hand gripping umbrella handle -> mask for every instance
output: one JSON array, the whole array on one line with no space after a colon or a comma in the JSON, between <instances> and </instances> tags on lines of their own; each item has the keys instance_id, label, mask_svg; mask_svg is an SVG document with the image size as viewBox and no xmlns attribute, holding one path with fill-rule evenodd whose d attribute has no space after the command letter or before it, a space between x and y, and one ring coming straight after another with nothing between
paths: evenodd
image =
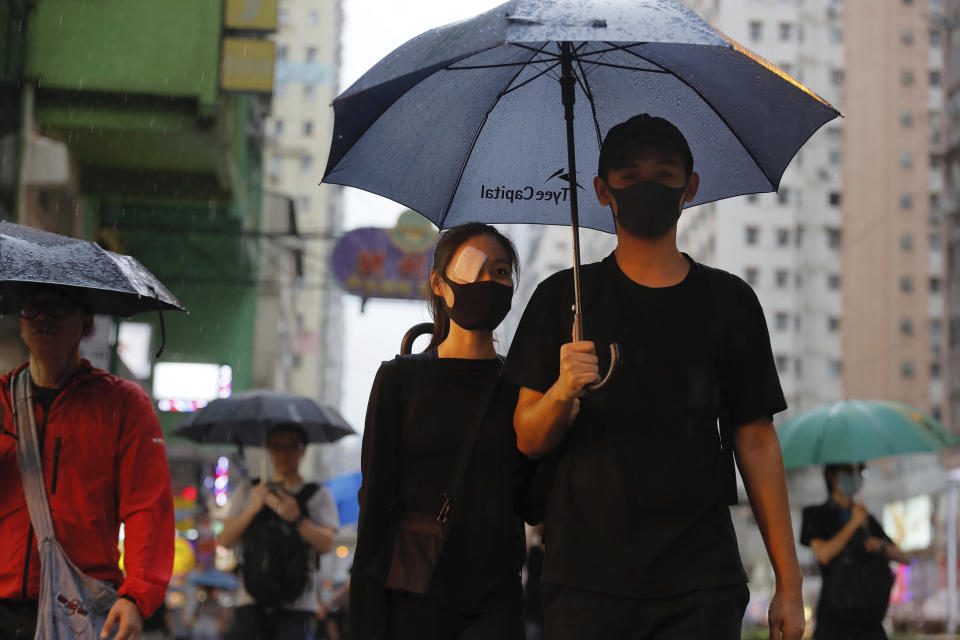
<instances>
[{"instance_id":1,"label":"hand gripping umbrella handle","mask_svg":"<svg viewBox=\"0 0 960 640\"><path fill-rule=\"evenodd\" d=\"M621 362L620 357L620 347L619 343L613 343L609 345L610 355L610 365L606 373L600 381L586 387L588 391L594 392L603 389L614 376L615 371Z\"/></svg>"}]
</instances>

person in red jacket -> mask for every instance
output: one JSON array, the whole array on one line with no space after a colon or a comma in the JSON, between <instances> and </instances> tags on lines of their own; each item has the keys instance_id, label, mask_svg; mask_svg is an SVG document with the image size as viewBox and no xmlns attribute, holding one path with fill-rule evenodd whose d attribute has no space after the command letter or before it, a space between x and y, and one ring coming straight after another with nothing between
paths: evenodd
<instances>
[{"instance_id":1,"label":"person in red jacket","mask_svg":"<svg viewBox=\"0 0 960 640\"><path fill-rule=\"evenodd\" d=\"M30 360L0 378L0 549L0 638L33 639L40 585L39 557L22 487L17 454L11 394L13 375L29 365L44 474L56 537L70 559L89 576L114 583L121 596L110 611L103 635L118 640L137 639L144 618L152 614L163 601L172 570L174 550L174 518L170 474L161 427L147 394L137 385L93 367L79 356L79 341L92 330L93 317L79 290L46 286L36 288L22 300L20 312L21 336L29 350ZM118 533L121 522L125 527L125 577L119 568Z\"/></svg>"}]
</instances>

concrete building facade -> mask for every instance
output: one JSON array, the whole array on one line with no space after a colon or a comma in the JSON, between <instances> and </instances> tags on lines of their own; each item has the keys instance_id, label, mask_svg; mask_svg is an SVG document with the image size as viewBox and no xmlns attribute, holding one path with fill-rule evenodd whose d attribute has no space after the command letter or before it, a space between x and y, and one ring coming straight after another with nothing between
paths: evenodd
<instances>
[{"instance_id":1,"label":"concrete building facade","mask_svg":"<svg viewBox=\"0 0 960 640\"><path fill-rule=\"evenodd\" d=\"M950 420L943 387L945 318L944 287L945 268L942 251L944 186L943 173L943 37L933 18L943 14L939 0L874 3L867 0L849 0L846 4L845 112L847 116L844 149L843 260L844 332L843 337L844 383L850 397L880 397L908 402Z\"/></svg>"},{"instance_id":2,"label":"concrete building facade","mask_svg":"<svg viewBox=\"0 0 960 640\"><path fill-rule=\"evenodd\" d=\"M843 396L840 340L842 308L840 287L842 122L834 121L812 136L785 172L778 193L749 195L686 210L681 219L677 243L695 259L742 276L755 289L764 308L781 382L790 408L778 421ZM808 0L802 3L777 0L689 0L687 4L720 30L772 62L842 110L843 100L843 5L833 0Z\"/></svg>"}]
</instances>

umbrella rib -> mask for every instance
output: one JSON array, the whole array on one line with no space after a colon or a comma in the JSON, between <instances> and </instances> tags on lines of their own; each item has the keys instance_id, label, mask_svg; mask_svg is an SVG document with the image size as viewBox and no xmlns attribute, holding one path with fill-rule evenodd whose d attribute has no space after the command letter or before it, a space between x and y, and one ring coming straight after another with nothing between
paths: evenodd
<instances>
[{"instance_id":1,"label":"umbrella rib","mask_svg":"<svg viewBox=\"0 0 960 640\"><path fill-rule=\"evenodd\" d=\"M698 89L682 78L673 73L671 73L676 79L687 86L703 100L704 104L708 105L715 114L737 140L753 162L772 187L779 188L779 183L775 184L763 166L758 161L751 150L747 146L742 139L739 133L731 125L728 121ZM657 64L645 58L638 53L624 47L623 51L652 64Z\"/></svg>"},{"instance_id":2,"label":"umbrella rib","mask_svg":"<svg viewBox=\"0 0 960 640\"><path fill-rule=\"evenodd\" d=\"M556 62L549 67L536 74L536 75L528 79L523 82L504 91L500 97L507 95L546 75L560 64L560 62ZM552 75L551 79L555 79Z\"/></svg>"},{"instance_id":3,"label":"umbrella rib","mask_svg":"<svg viewBox=\"0 0 960 640\"><path fill-rule=\"evenodd\" d=\"M463 160L456 180L447 203L444 209L438 228L443 230L443 225L452 205L467 165L481 133L490 114L506 93L507 89L517 78L524 69L520 66L509 82L506 83L505 88L500 91L487 109L480 124L477 129ZM545 42L539 51L534 51L534 55L539 54L550 42ZM527 49L527 47L521 47Z\"/></svg>"}]
</instances>

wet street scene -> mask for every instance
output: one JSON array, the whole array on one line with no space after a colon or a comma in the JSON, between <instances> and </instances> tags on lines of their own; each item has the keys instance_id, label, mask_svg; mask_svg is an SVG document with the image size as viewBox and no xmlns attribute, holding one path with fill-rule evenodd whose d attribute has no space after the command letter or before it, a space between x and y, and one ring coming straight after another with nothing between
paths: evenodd
<instances>
[{"instance_id":1,"label":"wet street scene","mask_svg":"<svg viewBox=\"0 0 960 640\"><path fill-rule=\"evenodd\" d=\"M585 640L922 640L960 637L960 252L960 0L120 0L4 0L0 10L0 640Z\"/></svg>"}]
</instances>

